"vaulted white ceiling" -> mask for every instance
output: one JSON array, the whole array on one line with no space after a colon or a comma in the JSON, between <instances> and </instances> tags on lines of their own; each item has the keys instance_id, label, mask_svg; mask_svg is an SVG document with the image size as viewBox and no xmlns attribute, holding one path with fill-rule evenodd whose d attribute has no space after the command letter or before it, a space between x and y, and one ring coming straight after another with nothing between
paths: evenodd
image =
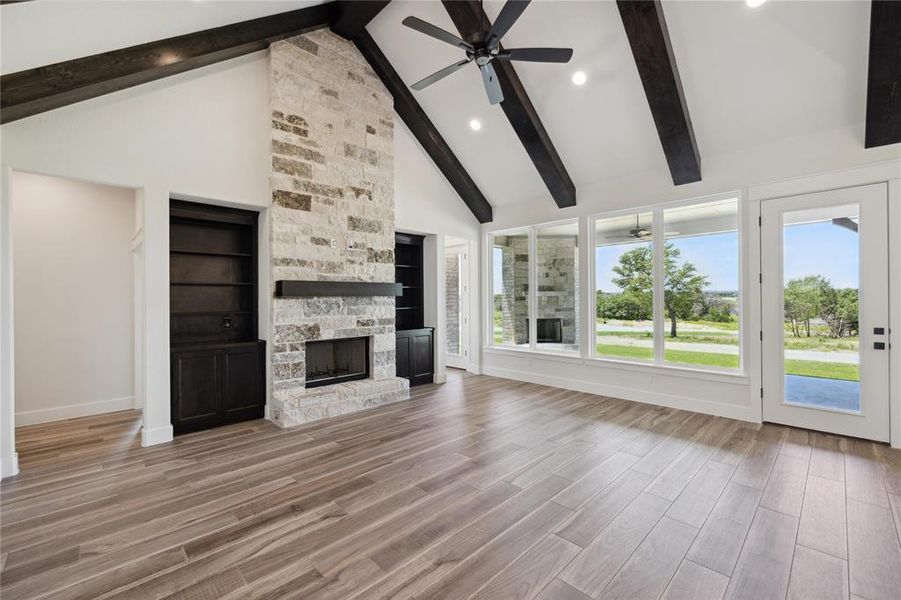
<instances>
[{"instance_id":1,"label":"vaulted white ceiling","mask_svg":"<svg viewBox=\"0 0 901 600\"><path fill-rule=\"evenodd\" d=\"M752 10L744 2L664 1L665 15L703 165L705 157L864 121L869 18L869 2L770 2ZM615 2L533 2L503 41L505 46L569 46L576 51L569 65L515 63L516 70L577 187L651 171L669 172ZM499 106L488 105L477 68L472 65L415 95L491 203L499 207L545 196L550 203L549 194ZM457 33L441 3L395 0L374 19L368 29L408 85L462 57L460 51L400 25L404 16L413 15ZM571 74L578 69L587 72L588 82L580 88L571 83ZM485 12L494 20L503 2L485 2ZM466 125L474 117L484 124L478 133Z\"/></svg>"},{"instance_id":2,"label":"vaulted white ceiling","mask_svg":"<svg viewBox=\"0 0 901 600\"><path fill-rule=\"evenodd\" d=\"M754 10L741 1L720 2L664 0L664 11L702 161L709 157L864 121L869 17L869 2L771 1ZM648 172L669 172L617 9L613 1L534 1L504 40L505 47L568 46L576 51L569 65L515 63L522 82L577 187ZM44 0L2 7L2 73L10 72L319 3L315 1L238 1L94 2ZM500 206L551 197L499 106L489 106L476 66L470 66L425 90L413 93L492 205ZM395 0L369 24L369 31L407 84L462 58L462 52L400 25L403 18L411 14L456 33L454 26L440 2ZM586 71L589 81L577 88L569 80L575 70ZM484 10L494 20L503 2L488 1ZM475 117L483 123L480 132L473 132L467 125Z\"/></svg>"}]
</instances>

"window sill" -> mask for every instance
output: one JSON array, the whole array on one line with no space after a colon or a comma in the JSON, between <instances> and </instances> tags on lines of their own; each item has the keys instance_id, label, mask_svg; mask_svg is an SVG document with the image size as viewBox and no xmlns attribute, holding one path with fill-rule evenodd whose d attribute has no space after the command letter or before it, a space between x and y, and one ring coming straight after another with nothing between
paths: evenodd
<instances>
[{"instance_id":1,"label":"window sill","mask_svg":"<svg viewBox=\"0 0 901 600\"><path fill-rule=\"evenodd\" d=\"M750 385L750 378L746 373L697 369L687 366L647 364L633 361L629 361L600 357L583 357L573 354L511 347L483 346L483 353L488 354L524 357L535 357L556 362L617 369L664 376L677 377L737 385Z\"/></svg>"}]
</instances>

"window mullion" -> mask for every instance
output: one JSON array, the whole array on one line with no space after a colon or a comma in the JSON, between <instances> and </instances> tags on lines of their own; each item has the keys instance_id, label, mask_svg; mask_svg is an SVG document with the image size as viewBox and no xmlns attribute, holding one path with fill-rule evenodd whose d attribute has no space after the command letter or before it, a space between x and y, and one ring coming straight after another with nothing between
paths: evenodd
<instances>
[{"instance_id":1,"label":"window mullion","mask_svg":"<svg viewBox=\"0 0 901 600\"><path fill-rule=\"evenodd\" d=\"M652 273L653 287L653 323L654 357L655 364L663 364L665 356L664 351L664 257L665 247L663 219L663 209L657 208L652 211L652 237L653 259Z\"/></svg>"},{"instance_id":2,"label":"window mullion","mask_svg":"<svg viewBox=\"0 0 901 600\"><path fill-rule=\"evenodd\" d=\"M537 273L537 245L536 234L537 228L533 226L528 229L529 235L529 271L528 288L529 288L527 309L528 311L529 347L530 350L535 350L537 346L537 321L536 317L537 309L537 295L536 291Z\"/></svg>"}]
</instances>

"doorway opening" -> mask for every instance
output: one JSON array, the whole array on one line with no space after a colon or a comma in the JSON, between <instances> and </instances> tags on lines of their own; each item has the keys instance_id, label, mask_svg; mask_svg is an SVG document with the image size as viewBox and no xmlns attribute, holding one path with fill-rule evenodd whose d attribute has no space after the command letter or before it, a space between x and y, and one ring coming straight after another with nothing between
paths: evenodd
<instances>
[{"instance_id":1,"label":"doorway opening","mask_svg":"<svg viewBox=\"0 0 901 600\"><path fill-rule=\"evenodd\" d=\"M101 415L103 423L122 425L116 428L117 444L139 445L142 401L136 366L136 269L140 261L136 256L136 195L133 189L15 171L11 176L11 202L14 362L14 408L17 447L22 468L39 459L48 438L88 441L97 435L71 419Z\"/></svg>"},{"instance_id":2,"label":"doorway opening","mask_svg":"<svg viewBox=\"0 0 901 600\"><path fill-rule=\"evenodd\" d=\"M469 265L469 241L447 238L445 246L445 353L447 367L462 369L466 369L469 362L469 280L470 276Z\"/></svg>"}]
</instances>

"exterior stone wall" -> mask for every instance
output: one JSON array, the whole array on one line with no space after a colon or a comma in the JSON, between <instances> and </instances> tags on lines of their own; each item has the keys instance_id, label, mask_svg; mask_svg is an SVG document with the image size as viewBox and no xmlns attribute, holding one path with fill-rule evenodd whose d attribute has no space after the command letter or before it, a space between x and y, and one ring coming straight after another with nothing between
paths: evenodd
<instances>
[{"instance_id":1,"label":"exterior stone wall","mask_svg":"<svg viewBox=\"0 0 901 600\"><path fill-rule=\"evenodd\" d=\"M352 44L324 29L273 44L270 49L271 76L270 87L272 117L270 238L273 281L285 279L384 282L394 281L393 99ZM269 416L284 427L409 397L408 381L395 376L394 297L387 297L273 299L272 311L273 396ZM359 336L370 336L370 379L306 389L305 342Z\"/></svg>"},{"instance_id":2,"label":"exterior stone wall","mask_svg":"<svg viewBox=\"0 0 901 600\"><path fill-rule=\"evenodd\" d=\"M506 344L528 344L528 286L529 272L528 251L529 242L527 235L517 236L495 237L495 245L502 248L502 273L504 290L501 305L503 339Z\"/></svg>"},{"instance_id":3,"label":"exterior stone wall","mask_svg":"<svg viewBox=\"0 0 901 600\"><path fill-rule=\"evenodd\" d=\"M459 355L461 351L460 346L460 287L459 254L453 253L446 256L445 272L446 320L446 352L450 354Z\"/></svg>"},{"instance_id":4,"label":"exterior stone wall","mask_svg":"<svg viewBox=\"0 0 901 600\"><path fill-rule=\"evenodd\" d=\"M578 313L578 246L577 237L569 236L539 236L536 241L536 270L537 276L536 305L536 318L560 318L562 327L562 344L578 348L579 336L576 317Z\"/></svg>"}]
</instances>

